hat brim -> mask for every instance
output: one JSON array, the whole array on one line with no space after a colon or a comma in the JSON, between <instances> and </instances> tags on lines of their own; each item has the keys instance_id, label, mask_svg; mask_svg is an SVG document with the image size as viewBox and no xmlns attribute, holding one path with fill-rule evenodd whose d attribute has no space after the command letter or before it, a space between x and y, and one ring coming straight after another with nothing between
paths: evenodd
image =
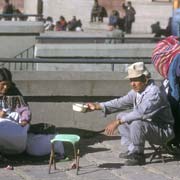
<instances>
[{"instance_id":1,"label":"hat brim","mask_svg":"<svg viewBox=\"0 0 180 180\"><path fill-rule=\"evenodd\" d=\"M127 79L131 79L140 77L144 74L139 74L141 75L136 76L138 75L134 76L129 76L129 75L124 78Z\"/></svg>"}]
</instances>

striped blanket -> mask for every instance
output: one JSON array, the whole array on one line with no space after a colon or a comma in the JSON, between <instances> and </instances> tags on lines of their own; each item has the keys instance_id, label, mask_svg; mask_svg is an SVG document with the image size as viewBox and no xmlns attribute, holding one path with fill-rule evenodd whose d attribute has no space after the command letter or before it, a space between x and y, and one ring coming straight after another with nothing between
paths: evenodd
<instances>
[{"instance_id":1,"label":"striped blanket","mask_svg":"<svg viewBox=\"0 0 180 180\"><path fill-rule=\"evenodd\" d=\"M178 40L176 39L179 37L174 36L170 36L158 42L155 48L154 48L151 60L155 67L158 72L165 78L167 78L167 74L168 74L169 67L175 56L180 53L180 45Z\"/></svg>"}]
</instances>

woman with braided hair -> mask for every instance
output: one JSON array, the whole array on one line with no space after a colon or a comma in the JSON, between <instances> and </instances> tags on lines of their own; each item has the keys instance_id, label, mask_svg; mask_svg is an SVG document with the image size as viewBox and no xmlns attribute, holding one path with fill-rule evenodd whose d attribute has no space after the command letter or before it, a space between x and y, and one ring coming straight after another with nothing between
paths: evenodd
<instances>
[{"instance_id":1,"label":"woman with braided hair","mask_svg":"<svg viewBox=\"0 0 180 180\"><path fill-rule=\"evenodd\" d=\"M4 68L0 68L0 153L12 154L21 153L25 150L27 142L27 133L29 128L29 124L31 119L31 113L28 105L24 100L22 95L18 89L12 81L12 75L10 71L8 69Z\"/></svg>"}]
</instances>

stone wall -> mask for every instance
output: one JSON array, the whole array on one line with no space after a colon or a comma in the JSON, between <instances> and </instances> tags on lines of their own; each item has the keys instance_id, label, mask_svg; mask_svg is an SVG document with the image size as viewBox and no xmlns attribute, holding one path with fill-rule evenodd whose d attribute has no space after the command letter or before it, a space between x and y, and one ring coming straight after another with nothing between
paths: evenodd
<instances>
[{"instance_id":1,"label":"stone wall","mask_svg":"<svg viewBox=\"0 0 180 180\"><path fill-rule=\"evenodd\" d=\"M127 73L113 72L75 72L72 71L68 72L13 72L13 78L17 85L21 90L24 96L30 96L38 97L35 99L41 98L41 101L28 102L32 111L32 123L38 123L42 122L54 124L58 127L70 127L86 129L91 130L99 130L107 124L110 119L114 119L116 116L116 113L106 117L104 117L101 111L94 112L90 113L80 113L72 111L72 104L80 102L83 103L88 97L89 101L102 101L101 97L106 96L120 96L125 95L128 90L130 90L129 81L124 79ZM151 75L158 80L158 73L156 72ZM92 98L97 96L96 100ZM55 99L54 101L51 99Z\"/></svg>"},{"instance_id":2,"label":"stone wall","mask_svg":"<svg viewBox=\"0 0 180 180\"><path fill-rule=\"evenodd\" d=\"M35 44L36 42L35 37L39 34L44 30L42 22L26 21L0 21L0 57L12 58L26 49L29 48Z\"/></svg>"}]
</instances>

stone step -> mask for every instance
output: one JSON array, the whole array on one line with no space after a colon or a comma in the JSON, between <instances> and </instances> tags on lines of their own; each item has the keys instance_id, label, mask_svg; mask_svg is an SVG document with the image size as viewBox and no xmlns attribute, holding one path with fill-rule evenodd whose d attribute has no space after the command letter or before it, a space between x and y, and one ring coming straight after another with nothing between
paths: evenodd
<instances>
[{"instance_id":1,"label":"stone step","mask_svg":"<svg viewBox=\"0 0 180 180\"><path fill-rule=\"evenodd\" d=\"M58 57L98 57L96 58L103 57L110 57L108 58L115 57L151 57L152 51L154 47L154 43L148 44L108 44L104 43L98 44L91 43L87 44L76 44L71 43L67 44L51 44L45 43L47 44L36 44L35 47L35 57L47 58Z\"/></svg>"},{"instance_id":2,"label":"stone step","mask_svg":"<svg viewBox=\"0 0 180 180\"><path fill-rule=\"evenodd\" d=\"M138 4L137 2L134 6L136 10L136 20L134 24L133 25L133 32L138 33L150 33L151 31L151 24L156 23L154 22L159 21L161 25L162 28L165 28L167 25L169 17L172 16L172 5L169 3L144 3ZM167 13L164 13L165 12Z\"/></svg>"}]
</instances>

